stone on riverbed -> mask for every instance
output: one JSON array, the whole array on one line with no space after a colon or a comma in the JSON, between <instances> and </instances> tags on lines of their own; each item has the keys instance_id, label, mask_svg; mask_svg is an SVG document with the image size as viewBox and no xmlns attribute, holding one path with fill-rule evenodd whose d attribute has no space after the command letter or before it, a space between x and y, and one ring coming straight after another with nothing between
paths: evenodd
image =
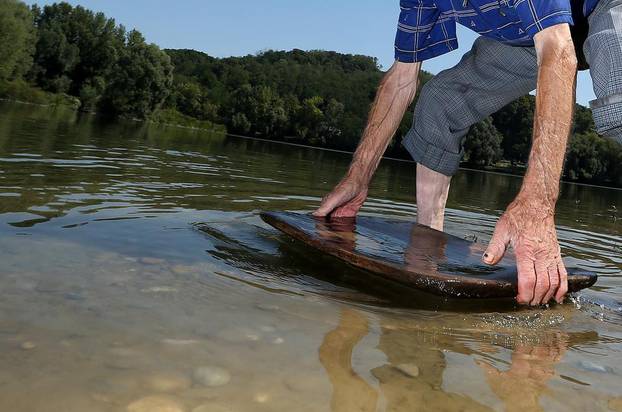
<instances>
[{"instance_id":1,"label":"stone on riverbed","mask_svg":"<svg viewBox=\"0 0 622 412\"><path fill-rule=\"evenodd\" d=\"M610 366L604 365L599 364L588 360L582 360L578 362L578 366L582 369L589 372L606 373L612 373L614 372L612 368Z\"/></svg>"},{"instance_id":2,"label":"stone on riverbed","mask_svg":"<svg viewBox=\"0 0 622 412\"><path fill-rule=\"evenodd\" d=\"M608 408L616 412L622 412L622 396L621 398L617 398L611 399L608 403Z\"/></svg>"},{"instance_id":3,"label":"stone on riverbed","mask_svg":"<svg viewBox=\"0 0 622 412\"><path fill-rule=\"evenodd\" d=\"M203 404L193 409L192 412L234 412L234 411L231 407L215 404Z\"/></svg>"},{"instance_id":4,"label":"stone on riverbed","mask_svg":"<svg viewBox=\"0 0 622 412\"><path fill-rule=\"evenodd\" d=\"M166 263L166 260L158 258L150 257L144 257L140 259L140 261L141 263L151 265L162 265Z\"/></svg>"},{"instance_id":5,"label":"stone on riverbed","mask_svg":"<svg viewBox=\"0 0 622 412\"><path fill-rule=\"evenodd\" d=\"M127 412L184 412L184 408L174 399L162 396L147 396L136 401L127 406Z\"/></svg>"},{"instance_id":6,"label":"stone on riverbed","mask_svg":"<svg viewBox=\"0 0 622 412\"><path fill-rule=\"evenodd\" d=\"M153 294L162 293L173 293L178 291L178 289L173 287L167 286L155 286L147 288L141 289L141 292L146 293L155 293Z\"/></svg>"},{"instance_id":7,"label":"stone on riverbed","mask_svg":"<svg viewBox=\"0 0 622 412\"><path fill-rule=\"evenodd\" d=\"M254 395L253 400L258 403L265 403L269 401L270 397L267 393L258 393Z\"/></svg>"},{"instance_id":8,"label":"stone on riverbed","mask_svg":"<svg viewBox=\"0 0 622 412\"><path fill-rule=\"evenodd\" d=\"M191 339L185 339L165 338L167 339L162 339L161 343L166 344L164 345L179 346L183 346L194 345L200 343L200 341L199 340Z\"/></svg>"},{"instance_id":9,"label":"stone on riverbed","mask_svg":"<svg viewBox=\"0 0 622 412\"><path fill-rule=\"evenodd\" d=\"M219 331L216 336L221 339L233 343L237 343L257 341L261 339L261 334L256 330L250 328L244 327L231 327Z\"/></svg>"},{"instance_id":10,"label":"stone on riverbed","mask_svg":"<svg viewBox=\"0 0 622 412\"><path fill-rule=\"evenodd\" d=\"M23 342L20 346L22 350L31 350L36 348L36 344L30 341L25 341L27 342Z\"/></svg>"},{"instance_id":11,"label":"stone on riverbed","mask_svg":"<svg viewBox=\"0 0 622 412\"><path fill-rule=\"evenodd\" d=\"M197 268L193 266L181 265L175 265L170 268L173 273L180 275L186 275L195 273L199 272Z\"/></svg>"},{"instance_id":12,"label":"stone on riverbed","mask_svg":"<svg viewBox=\"0 0 622 412\"><path fill-rule=\"evenodd\" d=\"M417 365L411 363L407 363L405 364L401 364L396 366L396 369L408 376L414 378L419 376L419 369Z\"/></svg>"},{"instance_id":13,"label":"stone on riverbed","mask_svg":"<svg viewBox=\"0 0 622 412\"><path fill-rule=\"evenodd\" d=\"M151 389L160 392L175 392L184 390L190 387L192 384L191 380L186 376L178 373L168 372L163 373L159 373L151 376L146 379L146 385Z\"/></svg>"},{"instance_id":14,"label":"stone on riverbed","mask_svg":"<svg viewBox=\"0 0 622 412\"><path fill-rule=\"evenodd\" d=\"M223 368L214 366L202 366L198 367L194 370L193 377L194 381L199 384L210 387L222 386L228 384L231 378L230 372Z\"/></svg>"}]
</instances>

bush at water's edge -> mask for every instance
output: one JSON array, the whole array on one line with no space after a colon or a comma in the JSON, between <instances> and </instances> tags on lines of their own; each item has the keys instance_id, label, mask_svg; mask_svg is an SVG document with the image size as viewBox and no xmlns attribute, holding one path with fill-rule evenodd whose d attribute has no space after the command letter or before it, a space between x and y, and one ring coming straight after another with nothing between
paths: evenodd
<instances>
[{"instance_id":1,"label":"bush at water's edge","mask_svg":"<svg viewBox=\"0 0 622 412\"><path fill-rule=\"evenodd\" d=\"M0 81L0 99L9 100L46 106L67 106L74 109L78 109L81 104L78 98L64 94L60 94L47 92L33 86L22 80L4 81Z\"/></svg>"},{"instance_id":2,"label":"bush at water's edge","mask_svg":"<svg viewBox=\"0 0 622 412\"><path fill-rule=\"evenodd\" d=\"M205 120L201 120L185 115L174 109L159 109L150 119L150 121L156 123L196 129L201 129L213 131L225 134L227 131L226 127L223 125L215 123Z\"/></svg>"}]
</instances>

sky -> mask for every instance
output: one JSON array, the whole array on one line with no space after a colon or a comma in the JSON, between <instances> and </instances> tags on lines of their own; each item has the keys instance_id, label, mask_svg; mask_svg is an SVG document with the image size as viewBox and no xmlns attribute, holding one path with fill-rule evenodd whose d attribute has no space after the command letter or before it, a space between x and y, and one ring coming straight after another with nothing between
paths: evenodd
<instances>
[{"instance_id":1,"label":"sky","mask_svg":"<svg viewBox=\"0 0 622 412\"><path fill-rule=\"evenodd\" d=\"M67 0L74 5L80 5L95 11L101 11L129 29L135 28L144 34L147 40L165 48L185 48L198 50L217 57L239 56L256 53L265 49L288 50L295 48L306 50L314 49L331 50L344 53L362 54L377 57L384 70L389 68L393 61L393 46L396 24L399 12L399 0L338 0L288 1L282 0L92 0ZM458 50L425 62L423 69L435 74L456 64L464 53L469 50L477 34L459 26L458 35L460 46ZM577 101L585 105L594 98L591 80L587 71L579 74ZM55 2L47 0L31 1L27 3L43 5Z\"/></svg>"}]
</instances>

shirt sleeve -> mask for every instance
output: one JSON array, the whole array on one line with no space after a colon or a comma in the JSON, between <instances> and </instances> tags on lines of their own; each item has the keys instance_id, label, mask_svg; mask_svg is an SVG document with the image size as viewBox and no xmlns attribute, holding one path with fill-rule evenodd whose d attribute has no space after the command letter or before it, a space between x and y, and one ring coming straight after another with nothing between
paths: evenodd
<instances>
[{"instance_id":1,"label":"shirt sleeve","mask_svg":"<svg viewBox=\"0 0 622 412\"><path fill-rule=\"evenodd\" d=\"M457 48L456 27L455 22L449 13L443 13L432 0L400 0L401 9L395 42L395 57L396 61L411 63L426 60L444 54Z\"/></svg>"},{"instance_id":2,"label":"shirt sleeve","mask_svg":"<svg viewBox=\"0 0 622 412\"><path fill-rule=\"evenodd\" d=\"M571 4L569 0L513 0L515 9L521 20L526 33L532 37L539 32L547 28L555 25L564 23L573 24Z\"/></svg>"}]
</instances>

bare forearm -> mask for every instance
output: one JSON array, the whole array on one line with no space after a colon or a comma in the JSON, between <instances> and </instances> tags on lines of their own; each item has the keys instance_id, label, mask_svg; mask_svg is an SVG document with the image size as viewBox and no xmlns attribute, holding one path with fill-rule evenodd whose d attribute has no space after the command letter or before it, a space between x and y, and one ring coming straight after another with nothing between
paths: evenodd
<instances>
[{"instance_id":1,"label":"bare forearm","mask_svg":"<svg viewBox=\"0 0 622 412\"><path fill-rule=\"evenodd\" d=\"M569 33L567 39L562 37L561 41L571 43L551 50L543 50L539 59L538 85L532 147L527 170L519 197L525 197L535 200L543 200L553 211L559 192L559 183L563 166L567 143L571 128L575 99L576 59ZM564 37L564 32L559 35Z\"/></svg>"},{"instance_id":2,"label":"bare forearm","mask_svg":"<svg viewBox=\"0 0 622 412\"><path fill-rule=\"evenodd\" d=\"M418 75L420 68L420 63L396 63L387 73L381 83L377 92L362 139L354 155L348 174L355 175L366 183L370 181L390 141L400 124L404 114L416 95Z\"/></svg>"}]
</instances>

